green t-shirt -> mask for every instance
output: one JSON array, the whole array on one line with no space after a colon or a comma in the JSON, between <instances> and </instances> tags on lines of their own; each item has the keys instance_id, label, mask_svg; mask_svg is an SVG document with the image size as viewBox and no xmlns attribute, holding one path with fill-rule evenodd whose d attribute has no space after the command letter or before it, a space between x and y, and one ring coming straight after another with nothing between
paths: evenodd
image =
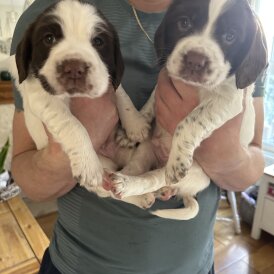
<instances>
[{"instance_id":1,"label":"green t-shirt","mask_svg":"<svg viewBox=\"0 0 274 274\"><path fill-rule=\"evenodd\" d=\"M199 215L191 221L179 221L163 219L152 215L147 211L111 198L100 198L78 186L58 200L59 216L55 226L53 238L50 245L50 254L53 262L60 272L67 274L194 274L207 274L213 263L213 229L219 197L219 188L212 182L209 187L197 196L200 207ZM137 24L128 1L124 0L89 0L97 6L116 28L119 35L123 57L125 62L125 72L122 83L135 105L139 108L145 103L151 93L156 82L159 70L155 53L152 43L147 39ZM56 0L36 0L20 19L16 27L12 47L12 53L14 53L17 45L28 25L35 19L38 14ZM138 11L138 15L145 29L152 38L165 13L146 14ZM173 199L168 202L156 202L153 208L177 208L182 203ZM15 90L16 107L22 110L22 103L19 93Z\"/></svg>"}]
</instances>

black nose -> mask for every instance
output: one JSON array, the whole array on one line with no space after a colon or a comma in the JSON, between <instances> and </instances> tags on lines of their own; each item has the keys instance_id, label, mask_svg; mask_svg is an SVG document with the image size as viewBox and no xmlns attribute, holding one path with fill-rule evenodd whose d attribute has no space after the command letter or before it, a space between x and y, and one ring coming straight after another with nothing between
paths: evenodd
<instances>
[{"instance_id":1,"label":"black nose","mask_svg":"<svg viewBox=\"0 0 274 274\"><path fill-rule=\"evenodd\" d=\"M204 55L198 52L193 51L189 51L184 57L184 59L183 61L186 68L194 72L201 72L207 67L208 63L208 58Z\"/></svg>"},{"instance_id":2,"label":"black nose","mask_svg":"<svg viewBox=\"0 0 274 274\"><path fill-rule=\"evenodd\" d=\"M79 79L83 79L85 78L87 74L88 68L87 64L81 60L75 59L69 59L71 60L66 60L62 62L62 64L58 66L58 72L64 77L68 79L75 80Z\"/></svg>"},{"instance_id":3,"label":"black nose","mask_svg":"<svg viewBox=\"0 0 274 274\"><path fill-rule=\"evenodd\" d=\"M82 93L91 88L91 87L88 83L88 75L90 68L91 64L89 64L80 59L69 59L65 60L61 63L57 65L57 77L58 81L63 87L66 91L67 93L71 94L78 93Z\"/></svg>"}]
</instances>

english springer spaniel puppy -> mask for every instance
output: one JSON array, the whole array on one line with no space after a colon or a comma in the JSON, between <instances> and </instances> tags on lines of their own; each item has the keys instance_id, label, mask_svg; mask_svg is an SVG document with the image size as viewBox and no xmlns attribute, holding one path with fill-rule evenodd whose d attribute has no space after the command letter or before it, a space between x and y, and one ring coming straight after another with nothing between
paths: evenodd
<instances>
[{"instance_id":1,"label":"english springer spaniel puppy","mask_svg":"<svg viewBox=\"0 0 274 274\"><path fill-rule=\"evenodd\" d=\"M88 133L81 123L71 114L69 107L69 100L73 97L84 97L95 98L101 96L108 90L108 87L111 83L116 91L118 106L126 106L120 110L121 115L126 111L135 122L132 139L139 142L144 138L138 132L143 132L145 137L148 132L145 120L134 107L132 103L120 85L124 67L117 34L114 28L94 6L84 1L72 0L61 0L52 5L41 14L29 27L17 47L15 56L11 56L11 72L15 80L16 85L23 99L25 120L29 132L39 150L47 146L48 140L43 124L62 147L69 157L73 176L78 181L80 185L91 191L95 191L100 196L111 196L111 192L102 188L103 167L116 170L117 165L109 159L97 156L89 137ZM145 198L151 196L146 195L138 197L126 198L125 201L141 207L147 207L151 202ZM129 160L132 151L126 151L126 153L117 153L121 165ZM138 125L144 126L144 132ZM128 131L129 136L133 133Z\"/></svg>"},{"instance_id":2,"label":"english springer spaniel puppy","mask_svg":"<svg viewBox=\"0 0 274 274\"><path fill-rule=\"evenodd\" d=\"M151 213L161 217L182 220L193 218L198 214L199 206L195 198L196 194L206 188L211 181L199 165L193 159L194 151L204 139L210 136L213 131L243 111L243 101L245 97L245 109L241 131L241 143L246 147L252 140L254 133L255 114L254 114L252 93L254 88L253 84L257 78L264 70L267 64L267 50L265 38L259 21L246 0L175 0L169 8L155 35L155 46L160 62L165 65L170 77L181 80L198 88L200 103L189 115L178 124L173 138L157 124L152 139L144 142L139 146L131 161L124 169L126 174L145 174L138 176L130 176L120 173L111 174L112 189L116 196L125 197L159 190L164 197L175 194L183 199L185 207L180 209L158 210ZM170 150L166 167L150 171L153 167L161 165L159 161L159 151L154 149L155 139L159 144L155 147ZM153 118L154 93L141 112L149 123Z\"/></svg>"}]
</instances>

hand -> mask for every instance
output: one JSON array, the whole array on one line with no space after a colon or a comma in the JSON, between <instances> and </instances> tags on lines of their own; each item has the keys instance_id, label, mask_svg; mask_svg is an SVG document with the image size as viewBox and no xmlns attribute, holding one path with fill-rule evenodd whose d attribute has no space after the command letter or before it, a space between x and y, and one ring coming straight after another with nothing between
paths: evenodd
<instances>
[{"instance_id":1,"label":"hand","mask_svg":"<svg viewBox=\"0 0 274 274\"><path fill-rule=\"evenodd\" d=\"M73 180L69 160L66 154L62 150L60 145L55 142L49 134L49 145L44 149L37 151L34 143L27 129L23 112L15 112L13 124L13 131L14 135L13 142L13 151L12 172L15 179L27 196L33 200L42 201L62 196L69 191L75 186L76 182ZM114 93L112 88L106 95L101 98L92 100L84 98L76 98L72 100L72 111L75 115L83 124L87 129L92 139L95 149L98 149L105 141L117 122L118 118L115 105L113 102Z\"/></svg>"},{"instance_id":2,"label":"hand","mask_svg":"<svg viewBox=\"0 0 274 274\"><path fill-rule=\"evenodd\" d=\"M242 118L242 115L239 115L217 130L207 139L203 141L200 147L196 149L194 157L209 176L214 178L217 172L221 172L235 166L240 161L246 156L240 143L240 130ZM186 117L199 103L197 88L186 84L179 80L172 79L168 76L167 72L164 68L160 73L156 90L156 119L172 136L178 123Z\"/></svg>"},{"instance_id":3,"label":"hand","mask_svg":"<svg viewBox=\"0 0 274 274\"><path fill-rule=\"evenodd\" d=\"M109 133L116 123L118 119L114 102L114 92L111 90L101 98L92 99L86 98L73 98L71 101L71 109L73 113L80 121L84 125L92 139L93 145L98 148L102 144L103 144L108 137ZM50 183L46 184L54 191L59 196L66 193L72 189L77 183L73 178L71 170L70 160L59 143L55 142L51 134L46 130L49 142L47 147L37 154L36 158L38 166L42 167L48 171L54 179L48 181L54 182L54 186Z\"/></svg>"},{"instance_id":4,"label":"hand","mask_svg":"<svg viewBox=\"0 0 274 274\"><path fill-rule=\"evenodd\" d=\"M42 150L38 151L36 155L34 156L36 161L37 167L42 170L46 170L54 180L49 179L47 184L44 185L45 193L48 191L45 188L50 188L50 192L53 192L55 195L60 196L66 193L76 186L76 182L73 178L71 170L70 161L67 155L63 150L60 144L55 141L50 133L49 133L46 128L46 132L48 136L48 146Z\"/></svg>"},{"instance_id":5,"label":"hand","mask_svg":"<svg viewBox=\"0 0 274 274\"><path fill-rule=\"evenodd\" d=\"M243 115L245 108L245 97L244 95L243 104L243 111L235 117L228 121L222 126L214 131L211 136L203 141L200 146L196 149L194 153L194 157L207 174L212 178L216 177L216 174L224 174L228 173L233 170L238 166L244 161L245 161L247 152L242 145L240 139L240 135L243 117Z\"/></svg>"},{"instance_id":6,"label":"hand","mask_svg":"<svg viewBox=\"0 0 274 274\"><path fill-rule=\"evenodd\" d=\"M159 75L158 82L156 89L155 96L155 105L156 119L159 124L173 136L175 130L178 123L183 119L198 105L199 101L197 90L197 88L186 84L179 80L171 79L168 75L166 69L162 69Z\"/></svg>"},{"instance_id":7,"label":"hand","mask_svg":"<svg viewBox=\"0 0 274 274\"><path fill-rule=\"evenodd\" d=\"M221 175L226 173L230 170L234 170L245 158L245 152L240 142L240 133L243 114L241 113L226 123L221 127L213 132L211 136L203 141L199 147L195 150L194 157L210 178L215 178L217 174Z\"/></svg>"}]
</instances>

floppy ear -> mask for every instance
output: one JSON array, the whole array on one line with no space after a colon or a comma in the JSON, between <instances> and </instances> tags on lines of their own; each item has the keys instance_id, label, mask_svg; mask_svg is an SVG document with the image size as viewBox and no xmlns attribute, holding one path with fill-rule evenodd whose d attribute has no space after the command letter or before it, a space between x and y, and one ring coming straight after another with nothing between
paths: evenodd
<instances>
[{"instance_id":1,"label":"floppy ear","mask_svg":"<svg viewBox=\"0 0 274 274\"><path fill-rule=\"evenodd\" d=\"M254 15L256 22L257 28L256 33L249 51L245 59L236 72L236 85L238 89L243 89L255 82L257 78L261 73L267 66L268 62L268 55L266 39L260 22L256 15Z\"/></svg>"},{"instance_id":2,"label":"floppy ear","mask_svg":"<svg viewBox=\"0 0 274 274\"><path fill-rule=\"evenodd\" d=\"M161 67L166 62L167 54L166 35L165 18L164 18L155 33L154 40L154 45L157 55L158 59L158 63Z\"/></svg>"},{"instance_id":3,"label":"floppy ear","mask_svg":"<svg viewBox=\"0 0 274 274\"><path fill-rule=\"evenodd\" d=\"M18 45L16 49L16 53L15 57L19 78L19 83L23 82L27 77L28 75L30 62L31 62L32 47L31 40L31 36L33 29L33 25L31 25L23 37L23 38Z\"/></svg>"},{"instance_id":4,"label":"floppy ear","mask_svg":"<svg viewBox=\"0 0 274 274\"><path fill-rule=\"evenodd\" d=\"M123 58L121 53L119 39L118 35L115 30L114 33L114 39L113 43L114 51L114 62L115 66L111 76L114 89L115 90L117 89L121 82L124 70L124 65Z\"/></svg>"}]
</instances>

